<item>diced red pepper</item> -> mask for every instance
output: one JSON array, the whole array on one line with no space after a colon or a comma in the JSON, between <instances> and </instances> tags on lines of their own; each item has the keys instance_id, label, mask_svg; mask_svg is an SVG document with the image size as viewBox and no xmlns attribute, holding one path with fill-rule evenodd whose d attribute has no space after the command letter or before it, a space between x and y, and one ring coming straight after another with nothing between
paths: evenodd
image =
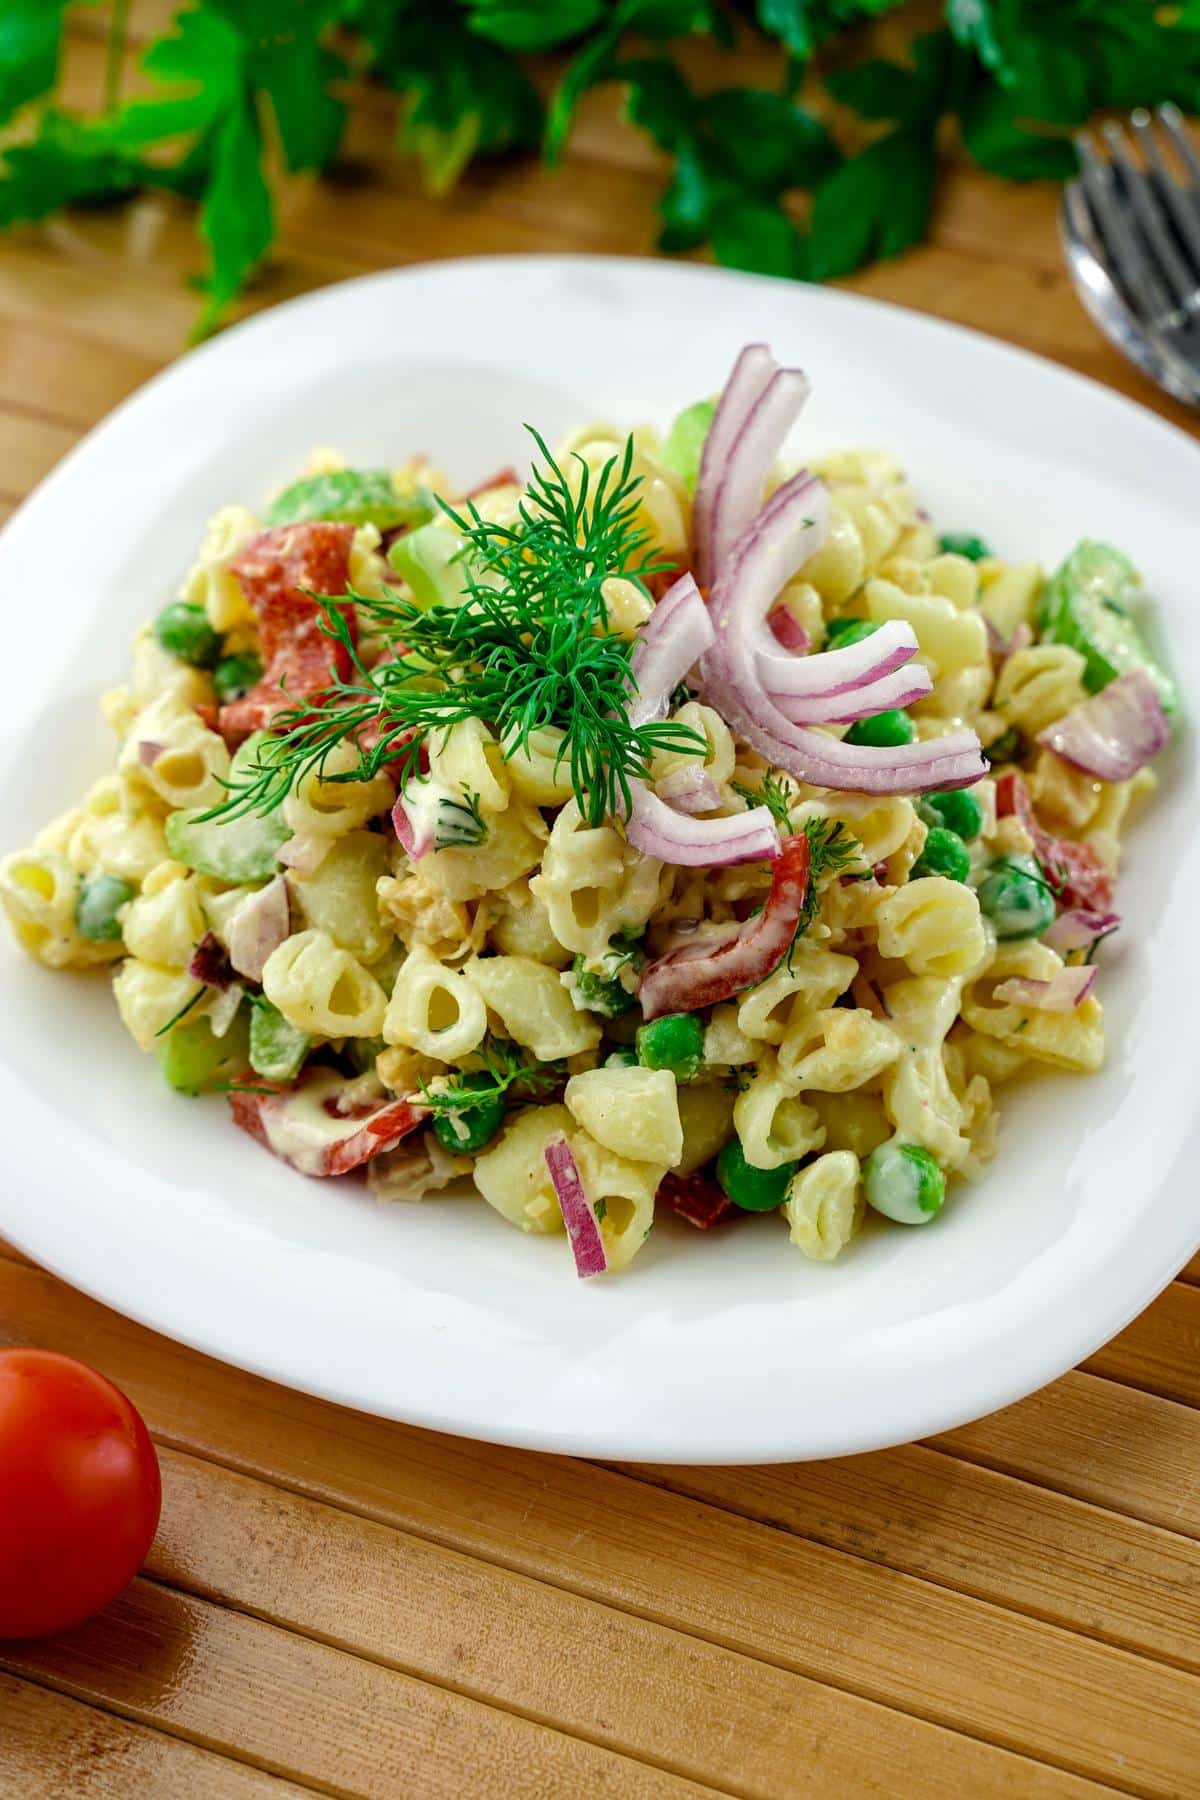
<instances>
[{"instance_id":1,"label":"diced red pepper","mask_svg":"<svg viewBox=\"0 0 1200 1800\"><path fill-rule=\"evenodd\" d=\"M681 1217L698 1229L708 1229L734 1211L733 1204L715 1181L700 1171L685 1177L670 1171L663 1179L657 1191L656 1199L665 1202Z\"/></svg>"},{"instance_id":2,"label":"diced red pepper","mask_svg":"<svg viewBox=\"0 0 1200 1800\"><path fill-rule=\"evenodd\" d=\"M311 595L340 596L347 592L353 525L324 522L287 525L258 534L230 566L257 618L265 673L246 695L220 708L220 729L225 736L237 739L269 726L276 715L325 690L334 678L348 678L352 668L347 650L322 630L320 610Z\"/></svg>"},{"instance_id":3,"label":"diced red pepper","mask_svg":"<svg viewBox=\"0 0 1200 1800\"><path fill-rule=\"evenodd\" d=\"M429 1116L429 1109L411 1099L381 1100L376 1095L364 1096L360 1082L347 1082L334 1073L321 1071L303 1077L291 1087L261 1081L251 1073L245 1077L247 1088L229 1095L234 1122L276 1156L303 1173L318 1177L343 1175L365 1164L375 1155L392 1149ZM302 1114L311 1120L306 1131ZM323 1128L321 1117L333 1122Z\"/></svg>"},{"instance_id":4,"label":"diced red pepper","mask_svg":"<svg viewBox=\"0 0 1200 1800\"><path fill-rule=\"evenodd\" d=\"M689 943L646 965L639 983L639 998L647 1021L669 1013L693 1011L713 1005L766 978L782 960L790 948L807 898L811 867L809 839L802 831L784 840L781 853L772 866L772 887L763 910L742 923L731 925L723 936Z\"/></svg>"},{"instance_id":5,"label":"diced red pepper","mask_svg":"<svg viewBox=\"0 0 1200 1800\"><path fill-rule=\"evenodd\" d=\"M1016 816L1033 841L1037 857L1045 872L1046 878L1061 905L1105 912L1111 907L1114 890L1113 878L1091 845L1052 835L1038 820L1023 776L1019 770L1009 769L996 781L997 816Z\"/></svg>"}]
</instances>

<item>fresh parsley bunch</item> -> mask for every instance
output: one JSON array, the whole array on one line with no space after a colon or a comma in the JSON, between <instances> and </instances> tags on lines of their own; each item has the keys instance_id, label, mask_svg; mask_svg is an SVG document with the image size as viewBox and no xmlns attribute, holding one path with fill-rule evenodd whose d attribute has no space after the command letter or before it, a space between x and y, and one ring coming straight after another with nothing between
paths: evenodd
<instances>
[{"instance_id":1,"label":"fresh parsley bunch","mask_svg":"<svg viewBox=\"0 0 1200 1800\"><path fill-rule=\"evenodd\" d=\"M473 158L540 148L551 163L562 153L580 96L598 83L620 84L630 117L673 161L662 203L661 248L678 251L706 245L728 265L816 280L838 276L917 241L925 228L947 119L975 162L1010 179L1063 178L1074 168L1069 132L1098 108L1155 104L1168 99L1200 111L1200 0L943 0L940 28L915 39L907 62L854 61L853 28L898 8L899 0L403 0L193 0L140 58L152 96L120 100L128 0L111 0L106 82L93 115L70 113L54 101L66 24L94 0L2 0L0 29L0 226L45 218L66 205L111 201L144 189L166 189L196 201L210 264L198 333L213 328L269 249L275 232L272 186L277 171L326 170L338 153L351 80L368 77L394 90L399 100L398 151L418 158L431 191L445 193ZM729 50L748 31L779 44L776 76L769 85L696 90L685 71L687 39L706 35ZM858 153L846 157L822 121L836 101ZM531 75L552 52L559 76L547 102ZM914 9L914 22L930 22L930 6Z\"/></svg>"}]
</instances>

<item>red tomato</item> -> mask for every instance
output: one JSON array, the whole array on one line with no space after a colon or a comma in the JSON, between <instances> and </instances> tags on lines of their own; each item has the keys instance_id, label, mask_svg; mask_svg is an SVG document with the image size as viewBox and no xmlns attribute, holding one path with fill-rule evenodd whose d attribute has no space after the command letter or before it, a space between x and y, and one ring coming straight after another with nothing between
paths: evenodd
<instances>
[{"instance_id":1,"label":"red tomato","mask_svg":"<svg viewBox=\"0 0 1200 1800\"><path fill-rule=\"evenodd\" d=\"M102 1375L69 1357L38 1349L0 1350L0 1638L34 1637L58 1632L89 1617L118 1595L140 1568L155 1534L162 1499L158 1459L143 1421L128 1399Z\"/></svg>"}]
</instances>

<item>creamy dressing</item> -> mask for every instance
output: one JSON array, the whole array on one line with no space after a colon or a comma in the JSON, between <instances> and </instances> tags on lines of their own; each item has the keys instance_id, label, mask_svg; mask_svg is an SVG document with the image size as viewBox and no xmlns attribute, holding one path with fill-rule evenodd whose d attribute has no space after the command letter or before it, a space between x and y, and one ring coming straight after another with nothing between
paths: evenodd
<instances>
[{"instance_id":1,"label":"creamy dressing","mask_svg":"<svg viewBox=\"0 0 1200 1800\"><path fill-rule=\"evenodd\" d=\"M325 1101L343 1095L347 1085L341 1076L331 1072L316 1077L294 1092L264 1104L261 1115L262 1127L271 1151L302 1173L318 1177L325 1172L329 1150L354 1136L364 1128L363 1118L334 1118L325 1109Z\"/></svg>"}]
</instances>

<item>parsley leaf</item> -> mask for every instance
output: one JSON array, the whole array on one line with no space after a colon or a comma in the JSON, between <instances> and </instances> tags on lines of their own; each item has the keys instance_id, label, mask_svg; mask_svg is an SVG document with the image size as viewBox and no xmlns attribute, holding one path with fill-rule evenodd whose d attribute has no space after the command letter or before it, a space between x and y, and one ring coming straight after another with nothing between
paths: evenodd
<instances>
[{"instance_id":1,"label":"parsley leaf","mask_svg":"<svg viewBox=\"0 0 1200 1800\"><path fill-rule=\"evenodd\" d=\"M200 229L210 245L213 266L207 284L208 299L194 330L198 337L210 330L269 248L274 232L273 210L261 163L261 132L252 101L248 95L224 119L216 134L212 174L200 216Z\"/></svg>"},{"instance_id":2,"label":"parsley leaf","mask_svg":"<svg viewBox=\"0 0 1200 1800\"><path fill-rule=\"evenodd\" d=\"M5 0L0 12L0 124L6 123L21 106L51 90L57 80L60 44L66 0Z\"/></svg>"}]
</instances>

